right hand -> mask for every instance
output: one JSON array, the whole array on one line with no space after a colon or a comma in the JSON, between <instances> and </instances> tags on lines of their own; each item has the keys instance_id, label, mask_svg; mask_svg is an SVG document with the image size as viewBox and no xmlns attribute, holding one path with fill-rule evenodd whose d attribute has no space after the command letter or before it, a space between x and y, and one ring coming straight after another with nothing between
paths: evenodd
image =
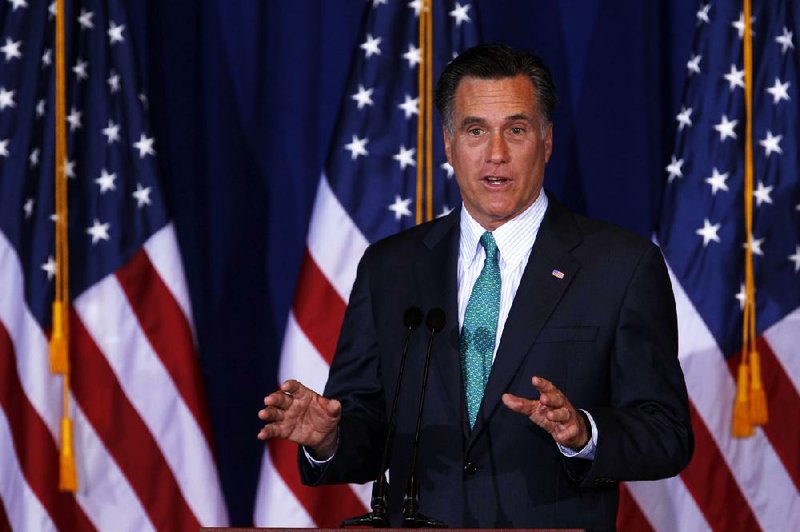
<instances>
[{"instance_id":1,"label":"right hand","mask_svg":"<svg viewBox=\"0 0 800 532\"><path fill-rule=\"evenodd\" d=\"M338 400L325 398L296 380L286 380L277 391L264 398L265 408L258 412L258 417L266 423L259 433L258 438L264 440L275 437L287 439L308 448L316 458L327 459L336 451L338 427L341 417L341 404Z\"/></svg>"}]
</instances>

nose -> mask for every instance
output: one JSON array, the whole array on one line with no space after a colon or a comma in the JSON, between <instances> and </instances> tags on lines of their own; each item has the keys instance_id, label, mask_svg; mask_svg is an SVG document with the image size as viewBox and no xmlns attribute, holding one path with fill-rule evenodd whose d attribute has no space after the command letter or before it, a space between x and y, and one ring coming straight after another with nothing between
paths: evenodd
<instances>
[{"instance_id":1,"label":"nose","mask_svg":"<svg viewBox=\"0 0 800 532\"><path fill-rule=\"evenodd\" d=\"M487 156L487 162L498 164L508 162L509 156L509 152L507 142L502 133L500 132L493 132L490 137Z\"/></svg>"}]
</instances>

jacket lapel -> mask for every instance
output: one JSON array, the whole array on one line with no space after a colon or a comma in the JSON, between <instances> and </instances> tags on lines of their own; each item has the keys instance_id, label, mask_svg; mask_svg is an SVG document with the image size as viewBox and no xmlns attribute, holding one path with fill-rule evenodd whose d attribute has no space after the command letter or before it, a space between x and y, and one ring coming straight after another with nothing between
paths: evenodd
<instances>
[{"instance_id":1,"label":"jacket lapel","mask_svg":"<svg viewBox=\"0 0 800 532\"><path fill-rule=\"evenodd\" d=\"M549 317L558 304L580 267L579 263L569 252L582 241L570 212L549 196L550 202L508 316L487 385L479 415L468 442L468 449L501 403L501 398Z\"/></svg>"},{"instance_id":2,"label":"jacket lapel","mask_svg":"<svg viewBox=\"0 0 800 532\"><path fill-rule=\"evenodd\" d=\"M433 308L440 308L445 312L446 320L445 328L435 337L432 357L431 380L435 372L441 376L441 385L445 390L450 403L450 410L459 414L462 408L461 393L461 380L459 356L458 297L457 264L458 257L460 208L457 208L439 223L434 225L423 241L425 248L415 266L416 279L422 310L426 315ZM429 335L427 327L423 324L422 328L424 332L426 348ZM437 385L429 381L428 386Z\"/></svg>"}]
</instances>

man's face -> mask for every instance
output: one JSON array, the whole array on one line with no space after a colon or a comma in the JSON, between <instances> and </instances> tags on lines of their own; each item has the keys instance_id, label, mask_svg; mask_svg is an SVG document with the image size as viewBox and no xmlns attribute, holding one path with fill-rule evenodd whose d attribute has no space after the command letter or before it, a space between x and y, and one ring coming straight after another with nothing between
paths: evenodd
<instances>
[{"instance_id":1,"label":"man's face","mask_svg":"<svg viewBox=\"0 0 800 532\"><path fill-rule=\"evenodd\" d=\"M542 188L545 165L552 152L552 125L547 126L546 135L542 135L541 120L533 85L528 77L520 75L512 78L494 79L463 78L458 85L453 102L452 121L453 133L444 132L445 149L448 161L452 165L466 209L472 217L488 230L493 230L522 212L536 200Z\"/></svg>"}]
</instances>

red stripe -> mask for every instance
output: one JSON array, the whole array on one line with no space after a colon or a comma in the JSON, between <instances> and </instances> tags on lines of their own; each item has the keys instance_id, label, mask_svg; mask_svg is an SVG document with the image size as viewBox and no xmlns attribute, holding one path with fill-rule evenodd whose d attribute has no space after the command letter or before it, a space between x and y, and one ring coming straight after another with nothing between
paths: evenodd
<instances>
[{"instance_id":1,"label":"red stripe","mask_svg":"<svg viewBox=\"0 0 800 532\"><path fill-rule=\"evenodd\" d=\"M695 443L694 455L689 465L680 475L712 529L717 530L759 530L760 526L757 521L747 500L738 485L706 425L690 401L690 411Z\"/></svg>"},{"instance_id":2,"label":"red stripe","mask_svg":"<svg viewBox=\"0 0 800 532\"><path fill-rule=\"evenodd\" d=\"M306 249L299 277L300 281L294 301L293 309L297 322L315 348L330 365L338 339L341 326L343 322L346 305L317 265Z\"/></svg>"},{"instance_id":3,"label":"red stripe","mask_svg":"<svg viewBox=\"0 0 800 532\"><path fill-rule=\"evenodd\" d=\"M156 529L165 530L198 530L200 525L183 497L180 488L151 433L122 390L112 369L76 314L71 312L71 360L73 393L108 450L125 475Z\"/></svg>"},{"instance_id":4,"label":"red stripe","mask_svg":"<svg viewBox=\"0 0 800 532\"><path fill-rule=\"evenodd\" d=\"M763 386L766 392L768 404L768 422L764 429L764 433L787 470L797 489L800 490L800 424L798 424L798 411L800 411L800 395L787 375L782 365L765 339L760 336L757 346L760 356Z\"/></svg>"},{"instance_id":5,"label":"red stripe","mask_svg":"<svg viewBox=\"0 0 800 532\"><path fill-rule=\"evenodd\" d=\"M624 484L620 484L619 495L620 493L619 505L616 526L618 530L629 532L650 532L654 530L652 526L629 491Z\"/></svg>"},{"instance_id":6,"label":"red stripe","mask_svg":"<svg viewBox=\"0 0 800 532\"><path fill-rule=\"evenodd\" d=\"M11 532L11 527L4 505L0 503L0 531L5 532Z\"/></svg>"},{"instance_id":7,"label":"red stripe","mask_svg":"<svg viewBox=\"0 0 800 532\"><path fill-rule=\"evenodd\" d=\"M367 513L367 509L347 485L335 485L311 487L301 484L297 463L298 446L286 440L280 439L274 439L269 442L268 446L273 464L288 487L320 528L338 528L342 520Z\"/></svg>"},{"instance_id":8,"label":"red stripe","mask_svg":"<svg viewBox=\"0 0 800 532\"><path fill-rule=\"evenodd\" d=\"M56 443L47 426L28 399L19 379L14 346L4 324L0 321L0 405L3 409L9 422L16 455L22 472L28 484L48 513L58 529L65 530L94 530L94 527L72 494L63 493L58 490L59 462L59 452ZM5 529L4 523L8 523L7 516L0 517L0 529ZM25 356L47 356L47 353L26 353Z\"/></svg>"},{"instance_id":9,"label":"red stripe","mask_svg":"<svg viewBox=\"0 0 800 532\"><path fill-rule=\"evenodd\" d=\"M151 262L145 250L141 249L121 268L117 271L116 275L137 318L144 333L170 375L172 380L187 406L197 421L206 439L208 446L213 449L212 433L206 409L205 395L190 326L184 313L169 289L165 284Z\"/></svg>"}]
</instances>

